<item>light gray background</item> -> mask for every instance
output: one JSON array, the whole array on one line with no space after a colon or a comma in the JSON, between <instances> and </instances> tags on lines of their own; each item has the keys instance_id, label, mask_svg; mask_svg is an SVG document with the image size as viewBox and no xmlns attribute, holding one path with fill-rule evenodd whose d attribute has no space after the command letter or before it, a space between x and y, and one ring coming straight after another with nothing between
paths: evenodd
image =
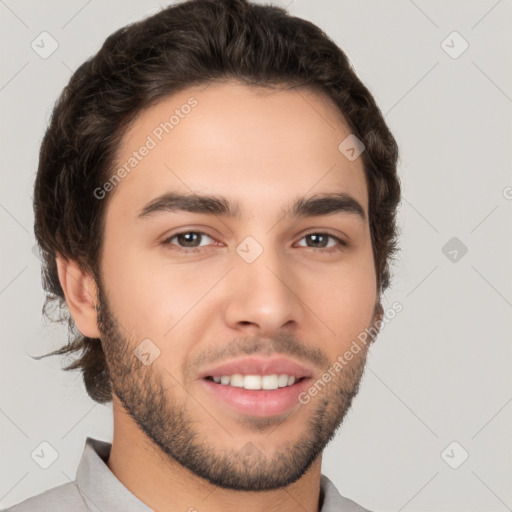
<instances>
[{"instance_id":1,"label":"light gray background","mask_svg":"<svg viewBox=\"0 0 512 512\"><path fill-rule=\"evenodd\" d=\"M403 201L399 216L402 249L391 288L385 296L385 310L398 300L404 308L384 329L372 349L361 390L337 438L324 452L323 472L334 481L341 493L375 511L504 511L512 508L512 399L511 358L512 259L511 226L512 192L511 159L512 67L512 2L504 0L459 1L295 0L289 4L289 12L317 23L346 51L357 72L374 95L400 145ZM35 241L33 233L32 192L40 143L54 102L75 68L98 50L105 37L121 26L152 13L158 2L138 0L26 1L0 0L2 73L0 78L1 162L0 221L2 248L0 284L1 322L0 509L74 478L86 435L112 441L111 408L95 404L86 394L80 374L62 372L59 357L34 362L27 354L40 355L67 342L66 329L43 323L41 313L44 297L40 283L40 263L32 251ZM30 454L45 440L60 454L54 464L44 471L32 459ZM30 46L43 30L49 32L60 47L44 60ZM459 58L450 57L440 44L455 30L470 44ZM441 249L454 236L469 249L464 256L461 252L445 255ZM450 37L446 43L453 52L461 48L461 41ZM470 456L458 469L450 468L461 461L464 449ZM290 0L273 2L286 7ZM454 440L456 445L440 456Z\"/></svg>"}]
</instances>

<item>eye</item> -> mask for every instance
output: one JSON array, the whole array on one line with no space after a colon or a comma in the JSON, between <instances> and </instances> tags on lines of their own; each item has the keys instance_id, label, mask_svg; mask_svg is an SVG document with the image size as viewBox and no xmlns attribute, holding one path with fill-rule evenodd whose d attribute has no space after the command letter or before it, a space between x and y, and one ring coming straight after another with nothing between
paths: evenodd
<instances>
[{"instance_id":1,"label":"eye","mask_svg":"<svg viewBox=\"0 0 512 512\"><path fill-rule=\"evenodd\" d=\"M206 238L212 240L214 239L205 233L197 231L187 231L185 232L177 233L165 240L164 240L163 244L176 245L180 248L187 249L192 249L196 248L203 247L200 242ZM176 243L171 242L176 239Z\"/></svg>"},{"instance_id":2,"label":"eye","mask_svg":"<svg viewBox=\"0 0 512 512\"><path fill-rule=\"evenodd\" d=\"M340 250L346 247L347 243L339 238L334 236L327 233L315 232L316 233L311 233L305 236L301 239L311 243L312 245L307 244L305 247L322 249L328 252L335 250ZM334 241L334 243L330 243L329 240Z\"/></svg>"},{"instance_id":3,"label":"eye","mask_svg":"<svg viewBox=\"0 0 512 512\"><path fill-rule=\"evenodd\" d=\"M195 252L200 251L202 247L209 245L215 241L212 237L203 232L197 231L184 231L173 235L162 242L165 245L174 246L179 250L185 250L185 252ZM306 240L306 245L300 244L299 246L315 249L325 252L330 252L346 248L349 245L344 241L336 236L321 232L316 232L305 235L300 241ZM210 239L210 243L206 239Z\"/></svg>"}]
</instances>

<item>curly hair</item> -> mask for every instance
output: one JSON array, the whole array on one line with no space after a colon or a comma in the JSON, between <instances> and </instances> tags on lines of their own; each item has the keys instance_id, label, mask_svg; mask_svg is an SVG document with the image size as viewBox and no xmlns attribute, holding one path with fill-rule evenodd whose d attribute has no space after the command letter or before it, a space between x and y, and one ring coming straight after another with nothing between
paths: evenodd
<instances>
[{"instance_id":1,"label":"curly hair","mask_svg":"<svg viewBox=\"0 0 512 512\"><path fill-rule=\"evenodd\" d=\"M44 356L80 353L64 370L81 370L87 392L95 402L104 403L112 401L110 377L100 340L86 337L79 332L69 312L57 273L56 258L58 252L65 258L74 260L100 283L99 265L104 231L104 220L108 199L98 200L92 192L112 175L117 150L123 136L140 112L171 95L192 86L207 84L217 80L233 80L252 86L308 87L320 91L334 101L352 133L364 143L365 151L361 154L369 196L369 221L379 296L389 286L391 261L398 250L396 213L400 198L400 183L397 173L398 147L372 95L356 75L344 52L319 28L311 22L292 16L282 7L252 4L247 0L190 0L168 7L149 17L121 28L107 38L99 51L76 70L55 104L49 125L42 141L34 193L35 235L41 251L43 288L47 294L42 313L52 320L67 322L69 333L68 344ZM58 318L51 318L51 308L58 310Z\"/></svg>"}]
</instances>

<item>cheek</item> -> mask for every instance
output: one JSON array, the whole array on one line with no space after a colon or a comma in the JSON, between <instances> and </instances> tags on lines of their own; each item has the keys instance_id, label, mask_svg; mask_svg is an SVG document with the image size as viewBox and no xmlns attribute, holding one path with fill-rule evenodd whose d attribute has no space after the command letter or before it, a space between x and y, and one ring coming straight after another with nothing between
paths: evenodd
<instances>
[{"instance_id":1,"label":"cheek","mask_svg":"<svg viewBox=\"0 0 512 512\"><path fill-rule=\"evenodd\" d=\"M372 320L376 299L377 301L375 271L373 265L373 258L360 254L353 260L344 262L336 266L336 271L331 268L325 268L312 274L304 281L303 290L304 301L325 325L325 340L332 339L334 343L328 345L335 351L339 352L368 327Z\"/></svg>"},{"instance_id":2,"label":"cheek","mask_svg":"<svg viewBox=\"0 0 512 512\"><path fill-rule=\"evenodd\" d=\"M208 266L196 265L193 270L188 265L171 265L160 252L159 257L154 257L147 251L125 247L124 251L111 250L113 243L110 247L106 246L103 259L103 274L111 309L124 327L137 338L147 338L165 341L172 335L164 336L179 322L178 326L197 302L215 282L215 275Z\"/></svg>"}]
</instances>

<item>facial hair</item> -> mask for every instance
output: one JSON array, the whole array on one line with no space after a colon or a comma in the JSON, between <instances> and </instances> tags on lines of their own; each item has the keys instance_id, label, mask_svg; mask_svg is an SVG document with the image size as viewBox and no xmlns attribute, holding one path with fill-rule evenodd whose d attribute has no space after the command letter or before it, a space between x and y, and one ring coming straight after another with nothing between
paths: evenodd
<instances>
[{"instance_id":1,"label":"facial hair","mask_svg":"<svg viewBox=\"0 0 512 512\"><path fill-rule=\"evenodd\" d=\"M113 390L127 412L152 443L163 462L172 466L179 464L201 478L220 488L244 491L268 491L288 486L302 477L334 437L358 392L365 365L367 348L362 348L358 355L333 378L305 407L309 407L307 424L295 425L288 419L289 428L302 431L297 441L282 443L270 458L257 448L256 443L248 442L241 449L219 448L214 439L201 432L200 425L188 406L197 404L196 400L190 400L187 383L193 383L195 373L189 370L196 365L187 362L183 363L184 383L180 384L156 359L150 366L143 365L133 352L138 343L122 333L122 328L110 308L104 290L98 285L98 323ZM292 334L283 334L266 341L255 339L232 340L229 344L229 357L268 353L279 353L316 363L316 367L326 370L330 366L328 358L317 348L308 349ZM261 434L267 431L269 435L280 424L286 422L286 418L260 418L241 415L238 422L241 429L250 429Z\"/></svg>"}]
</instances>

